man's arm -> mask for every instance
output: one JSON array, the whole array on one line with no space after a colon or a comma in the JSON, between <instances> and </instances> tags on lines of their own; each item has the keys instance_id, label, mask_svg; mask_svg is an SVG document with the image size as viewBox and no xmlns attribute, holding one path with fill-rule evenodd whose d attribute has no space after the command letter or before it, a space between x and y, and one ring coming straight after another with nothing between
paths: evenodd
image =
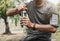
<instances>
[{"instance_id":1,"label":"man's arm","mask_svg":"<svg viewBox=\"0 0 60 41\"><path fill-rule=\"evenodd\" d=\"M56 32L56 27L49 24L44 25L46 24L37 24L33 23L28 19L30 18L23 17L20 22L22 22L20 24L28 26L26 27L30 27L30 28L39 30L43 32L49 32L53 33Z\"/></svg>"},{"instance_id":2,"label":"man's arm","mask_svg":"<svg viewBox=\"0 0 60 41\"><path fill-rule=\"evenodd\" d=\"M39 30L43 32L48 32L55 33L56 32L56 28L55 27L48 24L46 25L42 25L36 24L35 27L35 29Z\"/></svg>"},{"instance_id":3,"label":"man's arm","mask_svg":"<svg viewBox=\"0 0 60 41\"><path fill-rule=\"evenodd\" d=\"M50 21L50 23L45 25L43 23L42 25L38 24L35 25L35 28L41 31L46 32L52 32L52 33L56 32L58 25L59 15L58 14L57 7L54 5L53 4L49 11L49 14L51 14Z\"/></svg>"},{"instance_id":4,"label":"man's arm","mask_svg":"<svg viewBox=\"0 0 60 41\"><path fill-rule=\"evenodd\" d=\"M19 13L18 9L16 8L12 8L10 9L6 12L7 17L8 16L11 16L16 14Z\"/></svg>"},{"instance_id":5,"label":"man's arm","mask_svg":"<svg viewBox=\"0 0 60 41\"><path fill-rule=\"evenodd\" d=\"M30 28L39 30L43 32L49 32L53 33L56 32L56 27L49 24L44 25L46 24L37 24L33 23L28 19L30 18L23 17L20 22L20 24L25 25L28 27L30 27Z\"/></svg>"},{"instance_id":6,"label":"man's arm","mask_svg":"<svg viewBox=\"0 0 60 41\"><path fill-rule=\"evenodd\" d=\"M56 23L54 22L54 24L52 23L52 25L51 24L36 24L31 22L29 19L29 18L23 17L20 22L21 22L21 24L26 25L28 27L32 28L32 29L36 29L42 31L42 32L51 32L51 33L55 33L56 32L57 28L56 28L57 26L55 26ZM58 22L58 21L57 22ZM54 26L53 26L54 25Z\"/></svg>"},{"instance_id":7,"label":"man's arm","mask_svg":"<svg viewBox=\"0 0 60 41\"><path fill-rule=\"evenodd\" d=\"M52 32L52 33L56 32L58 25L59 15L54 13L53 13L51 17L50 18L50 23L45 25L43 23L42 25L40 24L41 25L37 24L36 23L35 28L41 31L46 32Z\"/></svg>"},{"instance_id":8,"label":"man's arm","mask_svg":"<svg viewBox=\"0 0 60 41\"><path fill-rule=\"evenodd\" d=\"M7 17L8 16L11 16L17 14L23 10L27 9L25 4L21 4L16 8L12 8L6 12Z\"/></svg>"}]
</instances>

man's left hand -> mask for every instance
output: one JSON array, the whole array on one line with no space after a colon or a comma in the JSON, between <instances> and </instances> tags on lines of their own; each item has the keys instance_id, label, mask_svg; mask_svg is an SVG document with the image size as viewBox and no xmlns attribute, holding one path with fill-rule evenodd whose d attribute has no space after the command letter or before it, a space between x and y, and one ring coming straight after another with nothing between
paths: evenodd
<instances>
[{"instance_id":1,"label":"man's left hand","mask_svg":"<svg viewBox=\"0 0 60 41\"><path fill-rule=\"evenodd\" d=\"M34 24L30 21L30 19L26 17L22 17L20 23L22 25L24 25L28 27L32 27L32 29Z\"/></svg>"}]
</instances>

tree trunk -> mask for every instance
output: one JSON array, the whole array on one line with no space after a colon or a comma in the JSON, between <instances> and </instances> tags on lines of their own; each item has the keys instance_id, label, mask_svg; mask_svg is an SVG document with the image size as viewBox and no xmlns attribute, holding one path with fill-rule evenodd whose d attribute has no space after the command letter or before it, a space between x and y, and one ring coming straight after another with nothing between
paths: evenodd
<instances>
[{"instance_id":1,"label":"tree trunk","mask_svg":"<svg viewBox=\"0 0 60 41\"><path fill-rule=\"evenodd\" d=\"M6 25L5 32L2 34L11 34L9 27L7 20L7 16L6 16L2 19L4 19L5 27Z\"/></svg>"}]
</instances>

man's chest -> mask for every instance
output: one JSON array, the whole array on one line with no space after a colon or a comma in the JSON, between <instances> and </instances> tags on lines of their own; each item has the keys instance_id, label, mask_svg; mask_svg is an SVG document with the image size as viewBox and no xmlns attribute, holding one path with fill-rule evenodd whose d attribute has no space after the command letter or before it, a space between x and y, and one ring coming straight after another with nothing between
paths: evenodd
<instances>
[{"instance_id":1,"label":"man's chest","mask_svg":"<svg viewBox=\"0 0 60 41\"><path fill-rule=\"evenodd\" d=\"M47 8L44 7L40 8L36 8L32 6L28 7L28 8L27 12L30 19L30 20L34 22L34 21L38 23L42 22L46 23L45 22L49 20L49 14L47 13L49 13ZM47 18L48 18L48 19L47 20Z\"/></svg>"}]
</instances>

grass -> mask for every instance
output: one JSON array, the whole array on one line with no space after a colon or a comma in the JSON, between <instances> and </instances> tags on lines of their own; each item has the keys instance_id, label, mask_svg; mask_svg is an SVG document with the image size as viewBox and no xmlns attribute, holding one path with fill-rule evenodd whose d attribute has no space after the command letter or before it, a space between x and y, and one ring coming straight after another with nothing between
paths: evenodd
<instances>
[{"instance_id":1,"label":"grass","mask_svg":"<svg viewBox=\"0 0 60 41\"><path fill-rule=\"evenodd\" d=\"M52 38L56 40L56 41L60 41L60 25L58 29L57 27L57 32L53 34L52 33Z\"/></svg>"}]
</instances>

